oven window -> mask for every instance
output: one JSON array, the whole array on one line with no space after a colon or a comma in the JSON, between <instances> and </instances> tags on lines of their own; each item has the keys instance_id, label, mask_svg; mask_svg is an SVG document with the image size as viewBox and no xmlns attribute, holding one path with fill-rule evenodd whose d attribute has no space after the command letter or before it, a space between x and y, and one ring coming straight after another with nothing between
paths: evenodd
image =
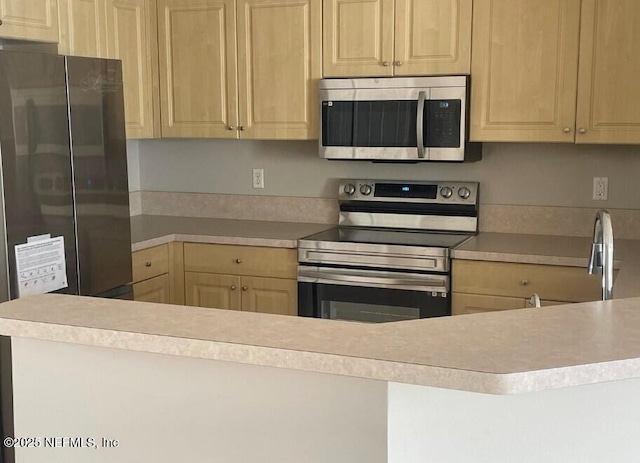
<instances>
[{"instance_id":1,"label":"oven window","mask_svg":"<svg viewBox=\"0 0 640 463\"><path fill-rule=\"evenodd\" d=\"M416 127L417 119L417 100L381 100L379 101L322 101L322 128L323 146L362 147L417 147Z\"/></svg>"},{"instance_id":2,"label":"oven window","mask_svg":"<svg viewBox=\"0 0 640 463\"><path fill-rule=\"evenodd\" d=\"M354 285L339 285L298 282L298 293L299 315L332 319L374 323L406 320L422 318L446 316L451 314L450 297L442 297L443 294L394 288L369 287Z\"/></svg>"},{"instance_id":3,"label":"oven window","mask_svg":"<svg viewBox=\"0 0 640 463\"><path fill-rule=\"evenodd\" d=\"M321 318L372 323L389 322L416 319L420 318L420 309L416 307L407 307L384 305L356 303L337 301L321 301Z\"/></svg>"}]
</instances>

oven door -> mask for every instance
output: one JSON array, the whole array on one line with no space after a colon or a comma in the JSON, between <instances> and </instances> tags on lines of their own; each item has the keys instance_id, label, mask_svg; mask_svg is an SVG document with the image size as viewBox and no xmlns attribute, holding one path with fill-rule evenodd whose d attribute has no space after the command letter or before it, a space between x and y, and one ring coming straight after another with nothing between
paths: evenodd
<instances>
[{"instance_id":1,"label":"oven door","mask_svg":"<svg viewBox=\"0 0 640 463\"><path fill-rule=\"evenodd\" d=\"M298 269L298 301L299 315L311 317L372 323L398 321L451 315L451 303L448 290L450 278L446 275L426 274L354 269L301 266Z\"/></svg>"}]
</instances>

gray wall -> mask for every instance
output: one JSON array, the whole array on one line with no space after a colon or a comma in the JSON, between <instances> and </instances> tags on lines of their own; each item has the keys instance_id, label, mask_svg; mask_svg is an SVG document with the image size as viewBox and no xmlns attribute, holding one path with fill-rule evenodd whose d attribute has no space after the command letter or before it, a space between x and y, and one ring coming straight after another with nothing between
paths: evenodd
<instances>
[{"instance_id":1,"label":"gray wall","mask_svg":"<svg viewBox=\"0 0 640 463\"><path fill-rule=\"evenodd\" d=\"M128 175L129 191L139 191L140 189L139 146L139 141L135 140L127 140L127 161Z\"/></svg>"},{"instance_id":2,"label":"gray wall","mask_svg":"<svg viewBox=\"0 0 640 463\"><path fill-rule=\"evenodd\" d=\"M337 179L353 177L422 180L472 180L481 182L481 201L486 204L627 208L640 209L640 146L587 146L551 144L485 144L483 161L469 164L450 164L434 163L401 165L348 161L328 161L317 157L317 142L213 140L143 140L130 143L133 163L140 170L133 173L132 190L260 195L316 197L335 197ZM609 177L609 202L591 201L593 176ZM265 168L265 190L251 188L252 168Z\"/></svg>"}]
</instances>

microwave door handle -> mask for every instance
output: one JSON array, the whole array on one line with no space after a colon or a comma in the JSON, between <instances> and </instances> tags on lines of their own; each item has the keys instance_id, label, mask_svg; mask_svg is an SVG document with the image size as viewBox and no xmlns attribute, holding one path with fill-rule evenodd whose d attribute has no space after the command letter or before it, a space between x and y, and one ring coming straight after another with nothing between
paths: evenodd
<instances>
[{"instance_id":1,"label":"microwave door handle","mask_svg":"<svg viewBox=\"0 0 640 463\"><path fill-rule=\"evenodd\" d=\"M424 123L424 111L426 96L426 91L420 91L419 93L417 109L416 127L417 135L417 144L418 158L425 159L426 154L424 144L424 131L423 127Z\"/></svg>"}]
</instances>

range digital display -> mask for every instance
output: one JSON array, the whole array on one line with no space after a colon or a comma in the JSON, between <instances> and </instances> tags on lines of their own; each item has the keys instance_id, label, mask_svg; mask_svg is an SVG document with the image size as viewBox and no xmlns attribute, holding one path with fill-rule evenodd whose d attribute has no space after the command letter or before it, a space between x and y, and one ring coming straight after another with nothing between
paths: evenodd
<instances>
[{"instance_id":1,"label":"range digital display","mask_svg":"<svg viewBox=\"0 0 640 463\"><path fill-rule=\"evenodd\" d=\"M375 187L374 197L379 197L415 198L436 199L438 190L437 185L413 184L408 183L404 184L394 183L377 183Z\"/></svg>"}]
</instances>

